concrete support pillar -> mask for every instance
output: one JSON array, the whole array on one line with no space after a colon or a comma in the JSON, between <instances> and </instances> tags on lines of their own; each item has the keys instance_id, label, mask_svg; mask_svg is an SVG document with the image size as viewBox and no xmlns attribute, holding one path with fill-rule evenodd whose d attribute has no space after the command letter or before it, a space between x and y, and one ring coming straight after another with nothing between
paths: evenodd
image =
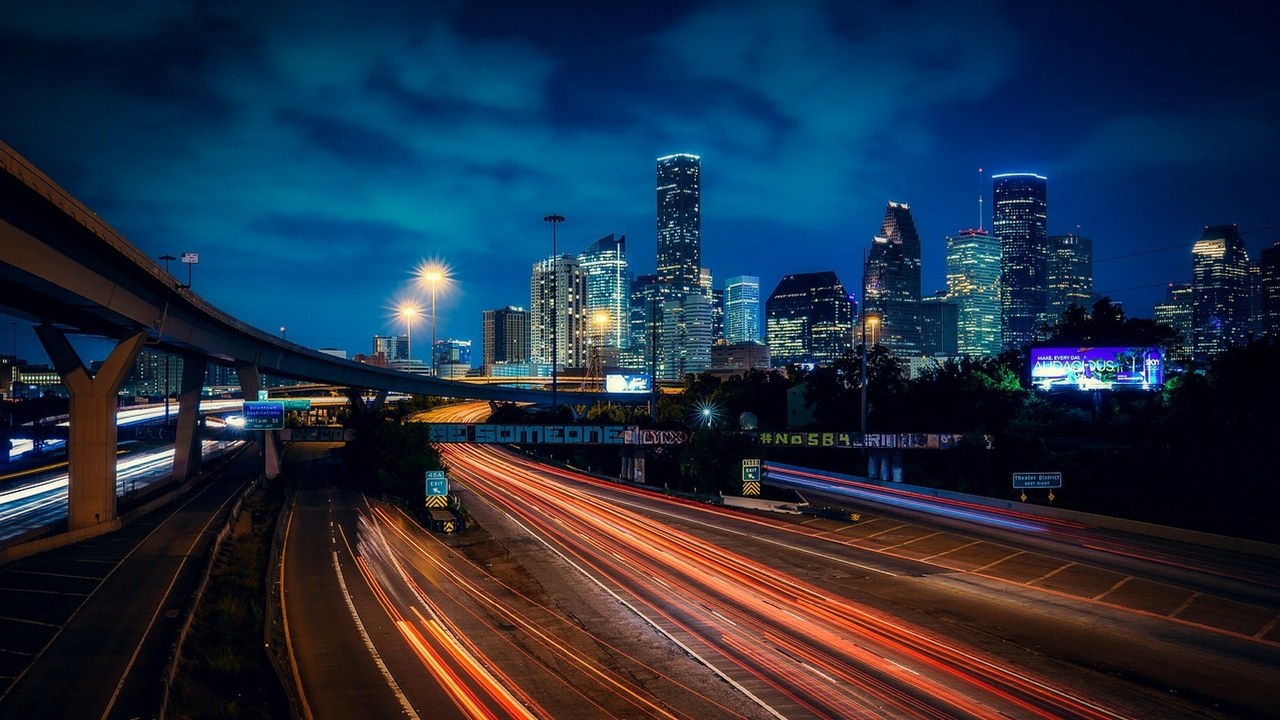
<instances>
[{"instance_id":1,"label":"concrete support pillar","mask_svg":"<svg viewBox=\"0 0 1280 720\"><path fill-rule=\"evenodd\" d=\"M273 479L279 475L280 469L280 463L275 431L261 431L261 436L258 441L263 460L263 471L265 479ZM260 369L255 365L249 364L239 364L237 368L237 374L242 390L243 401L250 402L258 401L259 391L263 389Z\"/></svg>"},{"instance_id":2,"label":"concrete support pillar","mask_svg":"<svg viewBox=\"0 0 1280 720\"><path fill-rule=\"evenodd\" d=\"M143 347L148 332L143 331L122 340L112 351L97 373L92 376L61 330L49 324L40 324L34 329L70 395L70 426L67 445L69 466L68 507L68 528L73 531L112 521L117 515L116 469L117 447L117 395L120 387Z\"/></svg>"},{"instance_id":3,"label":"concrete support pillar","mask_svg":"<svg viewBox=\"0 0 1280 720\"><path fill-rule=\"evenodd\" d=\"M198 431L200 418L199 407L207 363L204 358L184 358L181 382L172 473L173 481L184 482L193 478L200 468L202 446Z\"/></svg>"}]
</instances>

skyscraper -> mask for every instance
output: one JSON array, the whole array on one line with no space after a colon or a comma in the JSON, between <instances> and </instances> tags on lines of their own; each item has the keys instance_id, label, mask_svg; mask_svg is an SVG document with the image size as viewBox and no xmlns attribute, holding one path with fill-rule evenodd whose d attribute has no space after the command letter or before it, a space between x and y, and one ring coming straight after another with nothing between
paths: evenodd
<instances>
[{"instance_id":1,"label":"skyscraper","mask_svg":"<svg viewBox=\"0 0 1280 720\"><path fill-rule=\"evenodd\" d=\"M744 275L726 279L724 291L724 339L729 344L760 341L759 313L759 277Z\"/></svg>"},{"instance_id":2,"label":"skyscraper","mask_svg":"<svg viewBox=\"0 0 1280 720\"><path fill-rule=\"evenodd\" d=\"M483 311L483 362L487 373L495 363L521 363L529 361L529 313L524 309L513 305L498 309Z\"/></svg>"},{"instance_id":3,"label":"skyscraper","mask_svg":"<svg viewBox=\"0 0 1280 720\"><path fill-rule=\"evenodd\" d=\"M947 238L946 256L948 297L955 301L957 318L957 354L974 357L995 356L1002 351L1000 280L1001 272L999 239L982 230L969 229Z\"/></svg>"},{"instance_id":4,"label":"skyscraper","mask_svg":"<svg viewBox=\"0 0 1280 720\"><path fill-rule=\"evenodd\" d=\"M1173 328L1179 335L1178 343L1172 350L1170 361L1187 362L1192 358L1194 345L1194 295L1191 283L1170 283L1167 288L1165 301L1155 303L1154 312L1156 322Z\"/></svg>"},{"instance_id":5,"label":"skyscraper","mask_svg":"<svg viewBox=\"0 0 1280 720\"><path fill-rule=\"evenodd\" d=\"M602 345L619 349L627 346L630 332L631 296L631 279L626 256L626 240L624 234L615 241L613 233L601 238L580 253L577 259L587 278L587 316L594 324L602 312L606 318L605 326L594 331L596 338Z\"/></svg>"},{"instance_id":6,"label":"skyscraper","mask_svg":"<svg viewBox=\"0 0 1280 720\"><path fill-rule=\"evenodd\" d=\"M1193 355L1196 360L1205 360L1227 349L1230 345L1247 343L1247 325L1250 300L1248 284L1248 258L1244 243L1235 225L1206 226L1201 238L1193 246L1193 276L1194 336Z\"/></svg>"},{"instance_id":7,"label":"skyscraper","mask_svg":"<svg viewBox=\"0 0 1280 720\"><path fill-rule=\"evenodd\" d=\"M1280 241L1261 250L1259 262L1257 331L1260 337L1280 338Z\"/></svg>"},{"instance_id":8,"label":"skyscraper","mask_svg":"<svg viewBox=\"0 0 1280 720\"><path fill-rule=\"evenodd\" d=\"M679 299L669 299L663 305L661 349L663 360L660 377L669 380L680 380L687 374L698 374L710 367L710 355L712 343L712 317L711 304L706 295L699 292L692 292Z\"/></svg>"},{"instance_id":9,"label":"skyscraper","mask_svg":"<svg viewBox=\"0 0 1280 720\"><path fill-rule=\"evenodd\" d=\"M388 362L403 361L408 360L408 337L404 335L395 335L391 336L373 336L372 353L376 355L381 353Z\"/></svg>"},{"instance_id":10,"label":"skyscraper","mask_svg":"<svg viewBox=\"0 0 1280 720\"><path fill-rule=\"evenodd\" d=\"M676 154L657 159L657 274L672 293L672 297L677 297L692 291L699 286L701 266L700 247L700 157L688 154Z\"/></svg>"},{"instance_id":11,"label":"skyscraper","mask_svg":"<svg viewBox=\"0 0 1280 720\"><path fill-rule=\"evenodd\" d=\"M666 295L665 286L656 275L645 274L634 278L631 288L630 350L622 356L625 367L659 377L662 360L660 350L661 346L663 302Z\"/></svg>"},{"instance_id":12,"label":"skyscraper","mask_svg":"<svg viewBox=\"0 0 1280 720\"><path fill-rule=\"evenodd\" d=\"M1047 313L1056 320L1072 303L1088 310L1094 304L1093 279L1093 253L1092 240L1072 234L1049 236L1046 267L1047 287Z\"/></svg>"},{"instance_id":13,"label":"skyscraper","mask_svg":"<svg viewBox=\"0 0 1280 720\"><path fill-rule=\"evenodd\" d=\"M924 297L921 302L922 322L921 345L921 356L931 358L950 358L958 355L958 304L943 291L938 291L931 297Z\"/></svg>"},{"instance_id":14,"label":"skyscraper","mask_svg":"<svg viewBox=\"0 0 1280 720\"><path fill-rule=\"evenodd\" d=\"M773 365L783 367L792 363L807 363L830 364L852 349L854 305L845 288L834 272L822 272L787 275L779 283L766 302L765 310L767 342Z\"/></svg>"},{"instance_id":15,"label":"skyscraper","mask_svg":"<svg viewBox=\"0 0 1280 720\"><path fill-rule=\"evenodd\" d=\"M878 318L877 343L884 346L896 357L905 362L921 357L921 247L909 206L904 203L888 202L880 233L874 239L864 268L863 289L863 311Z\"/></svg>"},{"instance_id":16,"label":"skyscraper","mask_svg":"<svg viewBox=\"0 0 1280 720\"><path fill-rule=\"evenodd\" d=\"M1001 241L1001 274L1002 338L1005 348L1022 348L1033 341L1037 324L1044 318L1047 308L1047 178L1031 173L1011 173L993 176L994 203L993 232Z\"/></svg>"},{"instance_id":17,"label":"skyscraper","mask_svg":"<svg viewBox=\"0 0 1280 720\"><path fill-rule=\"evenodd\" d=\"M534 264L531 283L530 322L530 351L533 362L549 364L554 361L558 367L580 368L586 367L588 342L588 317L586 309L587 282L586 276L575 258L567 253L555 258L548 258ZM556 296L553 302L553 287Z\"/></svg>"}]
</instances>

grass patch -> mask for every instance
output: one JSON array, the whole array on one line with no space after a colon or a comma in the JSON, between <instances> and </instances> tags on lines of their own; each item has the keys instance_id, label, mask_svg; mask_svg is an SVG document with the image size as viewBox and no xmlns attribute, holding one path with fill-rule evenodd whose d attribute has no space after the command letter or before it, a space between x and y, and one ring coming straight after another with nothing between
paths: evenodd
<instances>
[{"instance_id":1,"label":"grass patch","mask_svg":"<svg viewBox=\"0 0 1280 720\"><path fill-rule=\"evenodd\" d=\"M257 490L245 500L239 520L224 543L192 625L175 678L170 699L169 717L187 720L252 720L289 717L288 705L263 645L266 594L265 581L276 517L284 500L284 482L278 479L269 486Z\"/></svg>"}]
</instances>

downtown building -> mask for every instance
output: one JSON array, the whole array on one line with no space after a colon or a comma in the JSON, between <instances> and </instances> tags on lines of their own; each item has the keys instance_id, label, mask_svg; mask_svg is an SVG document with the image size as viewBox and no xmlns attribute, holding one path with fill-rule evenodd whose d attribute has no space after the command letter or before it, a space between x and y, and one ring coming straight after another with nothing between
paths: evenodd
<instances>
[{"instance_id":1,"label":"downtown building","mask_svg":"<svg viewBox=\"0 0 1280 720\"><path fill-rule=\"evenodd\" d=\"M534 263L530 289L529 348L532 363L550 365L554 363L557 368L587 368L588 349L587 278L577 260L568 253Z\"/></svg>"},{"instance_id":2,"label":"downtown building","mask_svg":"<svg viewBox=\"0 0 1280 720\"><path fill-rule=\"evenodd\" d=\"M1000 281L1001 275L1001 253L1000 240L984 230L968 229L947 238L946 251L947 296L956 304L956 351L959 356L977 357L996 357L1002 350Z\"/></svg>"},{"instance_id":3,"label":"downtown building","mask_svg":"<svg viewBox=\"0 0 1280 720\"><path fill-rule=\"evenodd\" d=\"M666 380L681 380L688 374L698 375L711 366L712 330L713 320L711 303L705 294L693 291L680 298L669 299L663 303L661 352L663 359L658 378Z\"/></svg>"},{"instance_id":4,"label":"downtown building","mask_svg":"<svg viewBox=\"0 0 1280 720\"><path fill-rule=\"evenodd\" d=\"M1055 323L1060 320L1063 312L1073 304L1088 310L1096 303L1093 279L1093 240L1072 234L1048 236L1047 244L1046 273L1047 311Z\"/></svg>"},{"instance_id":5,"label":"downtown building","mask_svg":"<svg viewBox=\"0 0 1280 720\"><path fill-rule=\"evenodd\" d=\"M888 202L880 233L874 239L863 270L863 317L868 326L874 328L874 342L887 348L892 355L907 365L922 357L921 274L921 246L909 206L904 203Z\"/></svg>"},{"instance_id":6,"label":"downtown building","mask_svg":"<svg viewBox=\"0 0 1280 720\"><path fill-rule=\"evenodd\" d=\"M1194 303L1192 283L1170 283L1167 287L1165 300L1154 304L1154 318L1157 323L1168 326L1178 333L1178 342L1171 349L1169 360L1184 364L1192 359L1194 347Z\"/></svg>"},{"instance_id":7,"label":"downtown building","mask_svg":"<svg viewBox=\"0 0 1280 720\"><path fill-rule=\"evenodd\" d=\"M783 367L792 364L807 364L830 365L852 350L855 306L844 286L833 271L787 275L779 283L765 304L767 346L774 366Z\"/></svg>"},{"instance_id":8,"label":"downtown building","mask_svg":"<svg viewBox=\"0 0 1280 720\"><path fill-rule=\"evenodd\" d=\"M724 291L724 339L727 344L760 343L759 277L744 275L726 279Z\"/></svg>"},{"instance_id":9,"label":"downtown building","mask_svg":"<svg viewBox=\"0 0 1280 720\"><path fill-rule=\"evenodd\" d=\"M593 243L579 254L578 262L587 279L587 290L586 311L592 328L593 344L616 349L626 348L629 343L631 315L631 274L628 267L625 235L618 236L616 240L614 234L609 234Z\"/></svg>"},{"instance_id":10,"label":"downtown building","mask_svg":"<svg viewBox=\"0 0 1280 720\"><path fill-rule=\"evenodd\" d=\"M1207 226L1192 250L1193 262L1193 359L1203 362L1233 346L1248 343L1248 313L1250 308L1249 263L1244 243L1235 225Z\"/></svg>"},{"instance_id":11,"label":"downtown building","mask_svg":"<svg viewBox=\"0 0 1280 720\"><path fill-rule=\"evenodd\" d=\"M530 357L529 346L529 312L523 308L515 306L508 306L504 308L483 311L483 363L486 374L491 374L494 366L500 363L527 363Z\"/></svg>"},{"instance_id":12,"label":"downtown building","mask_svg":"<svg viewBox=\"0 0 1280 720\"><path fill-rule=\"evenodd\" d=\"M1047 290L1047 178L1033 173L1010 173L993 176L993 233L1001 242L1001 323L1002 341L1005 348L1020 349L1035 341L1037 326L1047 320L1048 303Z\"/></svg>"},{"instance_id":13,"label":"downtown building","mask_svg":"<svg viewBox=\"0 0 1280 720\"><path fill-rule=\"evenodd\" d=\"M1255 332L1257 337L1280 338L1280 241L1262 250L1257 265L1256 308Z\"/></svg>"},{"instance_id":14,"label":"downtown building","mask_svg":"<svg viewBox=\"0 0 1280 720\"><path fill-rule=\"evenodd\" d=\"M713 333L714 312L711 288L702 284L704 275L710 280L710 273L701 266L701 238L700 157L689 154L675 154L657 159L656 175L657 279L650 287L661 294L661 302L654 302L647 306L647 326L661 328L660 337L650 331L645 341L656 341L656 347L646 348L651 357L660 357L661 366L657 368L657 378L678 379L690 372L700 372L708 366ZM668 309L679 312L679 316L670 320L664 316ZM705 309L707 315L704 332L701 316ZM700 295L706 305L690 298Z\"/></svg>"}]
</instances>

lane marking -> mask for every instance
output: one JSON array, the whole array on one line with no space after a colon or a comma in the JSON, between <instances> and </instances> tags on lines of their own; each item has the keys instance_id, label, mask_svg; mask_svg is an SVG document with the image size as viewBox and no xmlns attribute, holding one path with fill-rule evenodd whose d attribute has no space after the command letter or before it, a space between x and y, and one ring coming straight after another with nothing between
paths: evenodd
<instances>
[{"instance_id":1,"label":"lane marking","mask_svg":"<svg viewBox=\"0 0 1280 720\"><path fill-rule=\"evenodd\" d=\"M902 547L906 545L942 534L942 530L929 534L908 540L899 544L882 547L882 550L889 550Z\"/></svg>"},{"instance_id":2,"label":"lane marking","mask_svg":"<svg viewBox=\"0 0 1280 720\"><path fill-rule=\"evenodd\" d=\"M889 533L902 528L908 527L911 523L906 523L863 537L862 540L869 540L884 534Z\"/></svg>"},{"instance_id":3,"label":"lane marking","mask_svg":"<svg viewBox=\"0 0 1280 720\"><path fill-rule=\"evenodd\" d=\"M1008 560L1023 554L1027 551L1018 551L990 563L984 566L975 569L969 572L978 573L984 571Z\"/></svg>"},{"instance_id":4,"label":"lane marking","mask_svg":"<svg viewBox=\"0 0 1280 720\"><path fill-rule=\"evenodd\" d=\"M1261 639L1279 624L1280 624L1280 615L1274 618L1256 633L1253 636L1254 638Z\"/></svg>"},{"instance_id":5,"label":"lane marking","mask_svg":"<svg viewBox=\"0 0 1280 720\"><path fill-rule=\"evenodd\" d=\"M1076 565L1078 563L1070 562L1053 570L1038 578L1029 581L1025 584L1031 585L1048 579L1067 569Z\"/></svg>"},{"instance_id":6,"label":"lane marking","mask_svg":"<svg viewBox=\"0 0 1280 720\"><path fill-rule=\"evenodd\" d=\"M367 649L382 674L407 715L414 718L420 718L404 694L400 686L383 661L359 616L345 582L344 575L340 565L338 552L333 550L332 555L333 565L344 600Z\"/></svg>"},{"instance_id":7,"label":"lane marking","mask_svg":"<svg viewBox=\"0 0 1280 720\"><path fill-rule=\"evenodd\" d=\"M1181 605L1167 616L1171 618L1175 618L1192 604L1197 598L1201 596L1201 593L1195 592L1186 599Z\"/></svg>"},{"instance_id":8,"label":"lane marking","mask_svg":"<svg viewBox=\"0 0 1280 720\"><path fill-rule=\"evenodd\" d=\"M1093 600L1101 600L1127 583L1131 580L1134 579L1133 576L1127 576L1116 583L1109 589L1091 598Z\"/></svg>"},{"instance_id":9,"label":"lane marking","mask_svg":"<svg viewBox=\"0 0 1280 720\"><path fill-rule=\"evenodd\" d=\"M967 544L930 556L921 559L921 562L927 562L939 557L949 554L949 553L964 549L983 542L980 540L976 540Z\"/></svg>"}]
</instances>

